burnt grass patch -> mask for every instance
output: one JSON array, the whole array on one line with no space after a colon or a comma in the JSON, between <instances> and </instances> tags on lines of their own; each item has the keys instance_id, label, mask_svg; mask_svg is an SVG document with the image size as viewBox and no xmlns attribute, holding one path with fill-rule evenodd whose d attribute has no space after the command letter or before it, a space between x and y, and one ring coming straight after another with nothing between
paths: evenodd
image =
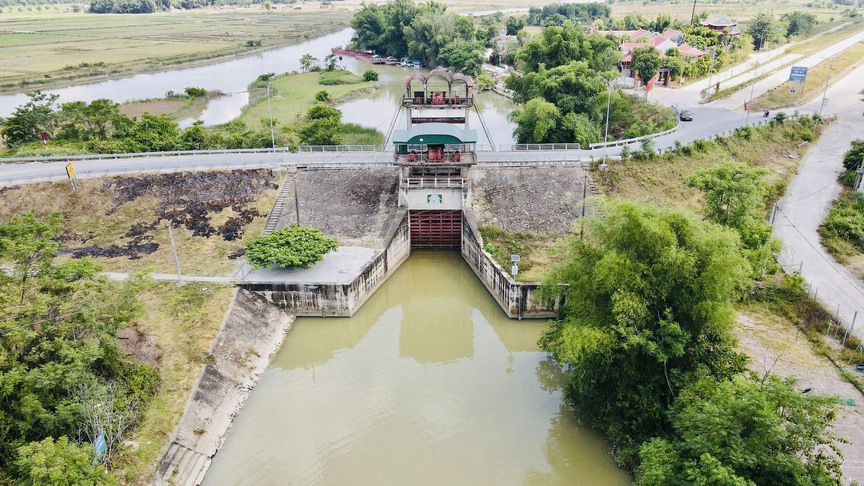
<instances>
[{"instance_id":1,"label":"burnt grass patch","mask_svg":"<svg viewBox=\"0 0 864 486\"><path fill-rule=\"evenodd\" d=\"M70 243L85 244L98 236L94 231L82 234L67 232L58 238L68 246L60 252L79 259L86 256L111 258L124 257L134 260L157 251L161 245L154 241L154 233L165 229L167 225L188 230L193 237L208 238L215 237L227 241L236 241L242 237L246 227L257 217L266 215L251 206L257 197L268 190L278 188L268 170L241 170L229 172L195 172L160 174L113 178L103 184L102 190L110 194L111 206L105 213L106 217L114 215L125 205L146 197L153 198L158 202L152 219L147 215L140 215L146 220L133 223L118 238L123 241L108 245L92 245L69 247ZM229 208L235 213L220 223L214 222L214 217Z\"/></svg>"}]
</instances>

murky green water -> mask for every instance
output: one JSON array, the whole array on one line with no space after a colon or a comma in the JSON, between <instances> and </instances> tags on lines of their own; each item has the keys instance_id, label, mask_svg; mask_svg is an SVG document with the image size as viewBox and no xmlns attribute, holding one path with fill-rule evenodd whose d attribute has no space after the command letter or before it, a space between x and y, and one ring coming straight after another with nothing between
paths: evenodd
<instances>
[{"instance_id":1,"label":"murky green water","mask_svg":"<svg viewBox=\"0 0 864 486\"><path fill-rule=\"evenodd\" d=\"M236 421L205 480L205 485L266 484L398 485L441 484L487 485L530 484L606 485L629 484L630 477L615 466L604 441L595 433L578 425L561 406L558 377L536 344L543 322L509 320L456 252L414 252L408 261L374 294L353 318L299 318Z\"/></svg>"}]
</instances>

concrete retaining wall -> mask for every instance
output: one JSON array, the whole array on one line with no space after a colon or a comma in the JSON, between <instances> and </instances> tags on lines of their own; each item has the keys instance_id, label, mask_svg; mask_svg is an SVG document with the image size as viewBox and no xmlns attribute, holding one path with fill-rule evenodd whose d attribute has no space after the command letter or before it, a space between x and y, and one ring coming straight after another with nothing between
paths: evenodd
<instances>
[{"instance_id":1,"label":"concrete retaining wall","mask_svg":"<svg viewBox=\"0 0 864 486\"><path fill-rule=\"evenodd\" d=\"M239 284L242 287L260 294L270 302L297 316L336 316L351 317L375 291L409 256L411 247L410 242L409 216L406 210L397 225L388 232L387 247L373 259L350 284L283 284L277 283L255 284Z\"/></svg>"},{"instance_id":2,"label":"concrete retaining wall","mask_svg":"<svg viewBox=\"0 0 864 486\"><path fill-rule=\"evenodd\" d=\"M505 312L511 318L557 318L560 304L558 299L551 301L541 302L537 295L540 284L517 282L487 253L482 249L483 243L473 213L463 210L462 239L461 253L463 257Z\"/></svg>"}]
</instances>

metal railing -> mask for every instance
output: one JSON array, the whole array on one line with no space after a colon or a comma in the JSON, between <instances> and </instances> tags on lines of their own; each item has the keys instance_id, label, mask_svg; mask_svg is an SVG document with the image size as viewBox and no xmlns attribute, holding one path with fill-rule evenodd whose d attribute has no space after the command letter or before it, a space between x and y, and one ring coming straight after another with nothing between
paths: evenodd
<instances>
[{"instance_id":1,"label":"metal railing","mask_svg":"<svg viewBox=\"0 0 864 486\"><path fill-rule=\"evenodd\" d=\"M464 187L467 182L467 178L449 177L409 177L402 179L403 186L404 185L412 187L431 188L456 188L460 189Z\"/></svg>"}]
</instances>

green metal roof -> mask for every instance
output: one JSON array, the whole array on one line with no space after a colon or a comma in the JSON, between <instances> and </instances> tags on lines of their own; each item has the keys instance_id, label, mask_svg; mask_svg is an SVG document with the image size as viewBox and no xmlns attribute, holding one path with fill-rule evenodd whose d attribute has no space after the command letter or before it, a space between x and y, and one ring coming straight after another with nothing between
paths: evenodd
<instances>
[{"instance_id":1,"label":"green metal roof","mask_svg":"<svg viewBox=\"0 0 864 486\"><path fill-rule=\"evenodd\" d=\"M470 129L465 129L453 124L441 123L424 123L413 126L410 130L394 130L392 139L394 144L452 144L473 143L477 143L477 135L476 130Z\"/></svg>"}]
</instances>

